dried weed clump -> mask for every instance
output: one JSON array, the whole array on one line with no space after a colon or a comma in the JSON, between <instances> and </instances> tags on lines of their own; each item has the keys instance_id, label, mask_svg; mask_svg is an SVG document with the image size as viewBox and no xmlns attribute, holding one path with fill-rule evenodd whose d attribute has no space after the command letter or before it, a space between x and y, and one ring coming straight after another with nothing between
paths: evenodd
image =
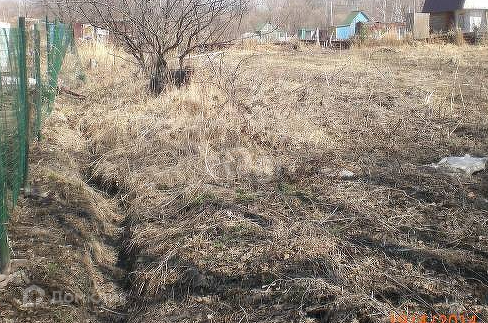
<instances>
[{"instance_id":1,"label":"dried weed clump","mask_svg":"<svg viewBox=\"0 0 488 323\"><path fill-rule=\"evenodd\" d=\"M418 313L472 311L486 315L488 308L481 298L487 293L488 278L482 268L487 265L485 208L483 178L460 179L432 171L425 165L449 154L486 152L486 106L488 91L477 83L486 77L486 70L480 67L488 58L475 48L463 53L458 47L431 45L417 48L363 48L345 52L310 51L305 53L280 49L271 52L258 49L231 50L217 56L201 57L192 61L196 72L190 84L155 97L145 94L146 84L132 74L128 66L102 66L90 72L84 106L63 108L86 138L91 161L84 170L93 184L119 198L128 215L125 246L130 265L128 278L132 301L128 322L333 322L372 322L388 320L391 314L410 310ZM344 168L355 173L350 179L337 176Z\"/></svg>"},{"instance_id":2,"label":"dried weed clump","mask_svg":"<svg viewBox=\"0 0 488 323\"><path fill-rule=\"evenodd\" d=\"M447 35L447 38L450 43L458 46L462 46L466 45L466 42L462 31L457 29L455 30L450 30Z\"/></svg>"}]
</instances>

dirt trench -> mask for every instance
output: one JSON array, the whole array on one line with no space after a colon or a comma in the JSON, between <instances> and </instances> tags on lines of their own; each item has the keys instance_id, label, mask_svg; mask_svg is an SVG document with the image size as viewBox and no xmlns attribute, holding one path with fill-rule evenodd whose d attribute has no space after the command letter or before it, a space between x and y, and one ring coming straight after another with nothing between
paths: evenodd
<instances>
[{"instance_id":1,"label":"dirt trench","mask_svg":"<svg viewBox=\"0 0 488 323\"><path fill-rule=\"evenodd\" d=\"M117 278L117 283L126 296L125 302L107 310L108 315L101 317L102 322L109 322L126 323L128 318L129 305L131 304L130 295L130 288L129 275L133 268L136 260L136 255L134 250L130 250L129 245L131 234L131 220L126 211L122 198L123 192L120 191L115 183L104 183L98 178L92 176L90 168L83 172L86 183L95 190L99 192L108 199L117 201L117 213L123 216L123 220L117 225L120 231L116 241L112 246L117 254L116 268L122 273ZM113 278L109 275L108 280Z\"/></svg>"},{"instance_id":2,"label":"dirt trench","mask_svg":"<svg viewBox=\"0 0 488 323\"><path fill-rule=\"evenodd\" d=\"M28 259L27 263L16 270L10 283L0 293L0 322L16 323L21 322L113 322L126 323L129 294L127 287L127 274L131 266L130 258L124 248L130 221L126 219L123 206L118 202L119 194L90 177L85 167L90 161L85 138L69 117L59 112L54 112L44 129L42 142L32 144L30 158L32 194L21 197L12 215L9 227L10 239L14 259Z\"/></svg>"}]
</instances>

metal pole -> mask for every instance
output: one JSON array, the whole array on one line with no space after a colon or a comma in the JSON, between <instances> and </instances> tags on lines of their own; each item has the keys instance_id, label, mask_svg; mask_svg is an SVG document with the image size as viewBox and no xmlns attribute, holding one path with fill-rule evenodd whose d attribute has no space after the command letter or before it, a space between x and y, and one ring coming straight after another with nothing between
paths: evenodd
<instances>
[{"instance_id":1,"label":"metal pole","mask_svg":"<svg viewBox=\"0 0 488 323\"><path fill-rule=\"evenodd\" d=\"M25 17L19 17L19 49L18 53L19 65L19 89L20 93L19 100L21 121L23 126L24 133L20 135L21 140L20 141L23 160L23 182L24 192L29 189L28 181L29 151L29 144L30 122L30 106L28 102L27 75L26 56L26 32Z\"/></svg>"},{"instance_id":2,"label":"metal pole","mask_svg":"<svg viewBox=\"0 0 488 323\"><path fill-rule=\"evenodd\" d=\"M330 16L331 26L335 25L334 24L333 9L333 3L331 0L330 7Z\"/></svg>"},{"instance_id":3,"label":"metal pole","mask_svg":"<svg viewBox=\"0 0 488 323\"><path fill-rule=\"evenodd\" d=\"M48 19L48 18L47 14L45 18L46 34L46 39L47 45L46 49L47 61L47 70L46 72L48 81L47 81L49 86L51 83L50 78L51 74L51 64L52 66L51 57L51 41L50 27Z\"/></svg>"},{"instance_id":4,"label":"metal pole","mask_svg":"<svg viewBox=\"0 0 488 323\"><path fill-rule=\"evenodd\" d=\"M10 250L8 242L7 231L7 225L6 220L5 218L5 223L0 223L0 275L1 273L5 273L8 271L10 263Z\"/></svg>"},{"instance_id":5,"label":"metal pole","mask_svg":"<svg viewBox=\"0 0 488 323\"><path fill-rule=\"evenodd\" d=\"M40 33L37 22L34 26L35 47L34 54L35 73L36 83L36 95L35 99L36 113L35 128L37 140L40 141L41 137L41 131L40 133L41 126L42 100L42 96L41 75L40 52Z\"/></svg>"}]
</instances>

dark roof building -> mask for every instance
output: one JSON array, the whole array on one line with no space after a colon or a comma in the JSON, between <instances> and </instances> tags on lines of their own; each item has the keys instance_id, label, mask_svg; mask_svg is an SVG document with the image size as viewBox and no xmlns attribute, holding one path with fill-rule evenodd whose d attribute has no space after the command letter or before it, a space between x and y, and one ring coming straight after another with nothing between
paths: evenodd
<instances>
[{"instance_id":1,"label":"dark roof building","mask_svg":"<svg viewBox=\"0 0 488 323\"><path fill-rule=\"evenodd\" d=\"M465 0L426 0L424 5L423 12L430 13L434 13L449 12L458 10L462 8L464 4Z\"/></svg>"},{"instance_id":2,"label":"dark roof building","mask_svg":"<svg viewBox=\"0 0 488 323\"><path fill-rule=\"evenodd\" d=\"M426 0L423 9L423 13L430 13L430 29L434 32L445 32L445 31L457 29L463 32L472 32L478 29L486 29L488 20L488 0Z\"/></svg>"}]
</instances>

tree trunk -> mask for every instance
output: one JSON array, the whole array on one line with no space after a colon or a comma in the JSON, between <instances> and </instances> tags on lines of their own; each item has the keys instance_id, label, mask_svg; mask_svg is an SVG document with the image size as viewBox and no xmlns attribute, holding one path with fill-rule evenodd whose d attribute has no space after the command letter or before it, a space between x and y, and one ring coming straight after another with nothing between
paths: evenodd
<instances>
[{"instance_id":1,"label":"tree trunk","mask_svg":"<svg viewBox=\"0 0 488 323\"><path fill-rule=\"evenodd\" d=\"M150 91L154 94L160 94L163 90L168 81L168 70L167 63L162 54L154 54L154 55L151 61L151 65L149 66L150 84Z\"/></svg>"},{"instance_id":2,"label":"tree trunk","mask_svg":"<svg viewBox=\"0 0 488 323\"><path fill-rule=\"evenodd\" d=\"M180 56L179 59L179 67L181 73L183 70L184 60L185 56Z\"/></svg>"}]
</instances>

